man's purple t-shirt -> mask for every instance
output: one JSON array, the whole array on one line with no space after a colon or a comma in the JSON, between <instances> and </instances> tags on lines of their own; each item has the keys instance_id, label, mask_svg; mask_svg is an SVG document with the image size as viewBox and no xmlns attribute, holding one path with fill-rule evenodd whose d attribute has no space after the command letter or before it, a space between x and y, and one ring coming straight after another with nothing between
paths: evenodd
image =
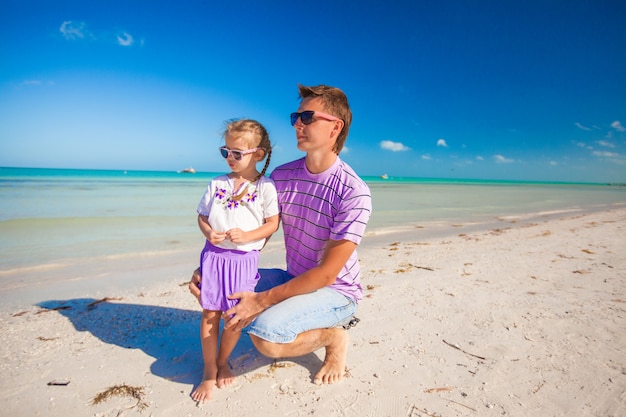
<instances>
[{"instance_id":1,"label":"man's purple t-shirt","mask_svg":"<svg viewBox=\"0 0 626 417\"><path fill-rule=\"evenodd\" d=\"M372 210L371 194L368 186L348 165L339 158L329 169L319 174L313 174L308 171L304 158L277 167L271 174L276 186L286 249L287 270L294 277L318 265L323 255L328 240L347 240L359 244L363 235ZM354 251L346 265L342 269L336 281L330 287L358 302L362 297L362 289L360 281L360 268L356 251Z\"/></svg>"}]
</instances>

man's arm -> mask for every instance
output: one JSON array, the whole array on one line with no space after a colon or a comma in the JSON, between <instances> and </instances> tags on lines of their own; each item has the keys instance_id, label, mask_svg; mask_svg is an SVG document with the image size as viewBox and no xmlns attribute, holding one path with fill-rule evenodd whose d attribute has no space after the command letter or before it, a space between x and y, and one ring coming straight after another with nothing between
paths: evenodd
<instances>
[{"instance_id":1,"label":"man's arm","mask_svg":"<svg viewBox=\"0 0 626 417\"><path fill-rule=\"evenodd\" d=\"M330 285L334 283L341 270L346 264L358 244L347 240L336 241L330 240L327 244L321 261L317 266L292 279L286 283L264 292L257 293L251 292L235 293L228 297L232 299L241 299L237 305L225 312L225 328L239 330L246 326L258 315L269 307L295 295L305 294Z\"/></svg>"}]
</instances>

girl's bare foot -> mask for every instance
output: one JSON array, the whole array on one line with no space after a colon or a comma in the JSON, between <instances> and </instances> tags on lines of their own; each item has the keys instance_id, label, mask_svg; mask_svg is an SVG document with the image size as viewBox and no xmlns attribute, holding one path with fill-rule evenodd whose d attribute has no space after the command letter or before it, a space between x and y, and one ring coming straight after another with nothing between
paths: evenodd
<instances>
[{"instance_id":1,"label":"girl's bare foot","mask_svg":"<svg viewBox=\"0 0 626 417\"><path fill-rule=\"evenodd\" d=\"M191 397L196 401L200 402L204 402L209 400L211 396L213 388L216 386L216 378L208 379L204 379L196 389L192 392Z\"/></svg>"},{"instance_id":2,"label":"girl's bare foot","mask_svg":"<svg viewBox=\"0 0 626 417\"><path fill-rule=\"evenodd\" d=\"M218 366L217 381L217 387L222 388L227 387L231 385L235 382L236 378L232 373L228 364L224 364L226 365Z\"/></svg>"},{"instance_id":3,"label":"girl's bare foot","mask_svg":"<svg viewBox=\"0 0 626 417\"><path fill-rule=\"evenodd\" d=\"M210 400L213 389L216 385L217 373L217 369L213 366L205 367L203 374L203 379L199 385L191 394L192 399L199 402L204 402Z\"/></svg>"}]
</instances>

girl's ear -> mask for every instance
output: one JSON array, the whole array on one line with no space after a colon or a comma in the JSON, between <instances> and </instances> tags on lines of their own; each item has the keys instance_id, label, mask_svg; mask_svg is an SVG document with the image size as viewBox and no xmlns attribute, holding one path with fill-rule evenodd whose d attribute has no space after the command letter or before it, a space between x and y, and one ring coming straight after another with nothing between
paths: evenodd
<instances>
[{"instance_id":1,"label":"girl's ear","mask_svg":"<svg viewBox=\"0 0 626 417\"><path fill-rule=\"evenodd\" d=\"M263 160L265 156L266 152L266 151L262 149L258 149L254 154L254 157L257 162Z\"/></svg>"}]
</instances>

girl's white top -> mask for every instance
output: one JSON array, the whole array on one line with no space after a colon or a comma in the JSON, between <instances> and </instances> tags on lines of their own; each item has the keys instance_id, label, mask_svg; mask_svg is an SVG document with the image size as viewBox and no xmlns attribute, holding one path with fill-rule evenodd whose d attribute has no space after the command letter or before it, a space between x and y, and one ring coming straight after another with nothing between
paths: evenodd
<instances>
[{"instance_id":1,"label":"girl's white top","mask_svg":"<svg viewBox=\"0 0 626 417\"><path fill-rule=\"evenodd\" d=\"M225 174L212 179L199 204L197 210L198 214L208 217L210 226L214 230L224 232L234 228L238 228L244 231L254 230L264 224L265 219L279 214L276 189L274 183L270 178L263 176L253 184L249 182L244 183L238 190L234 190L234 181ZM227 239L217 246L226 249L234 249L244 251L259 250L264 246L266 239L240 244L236 244ZM246 189L244 196L239 201L232 198L238 195Z\"/></svg>"}]
</instances>

